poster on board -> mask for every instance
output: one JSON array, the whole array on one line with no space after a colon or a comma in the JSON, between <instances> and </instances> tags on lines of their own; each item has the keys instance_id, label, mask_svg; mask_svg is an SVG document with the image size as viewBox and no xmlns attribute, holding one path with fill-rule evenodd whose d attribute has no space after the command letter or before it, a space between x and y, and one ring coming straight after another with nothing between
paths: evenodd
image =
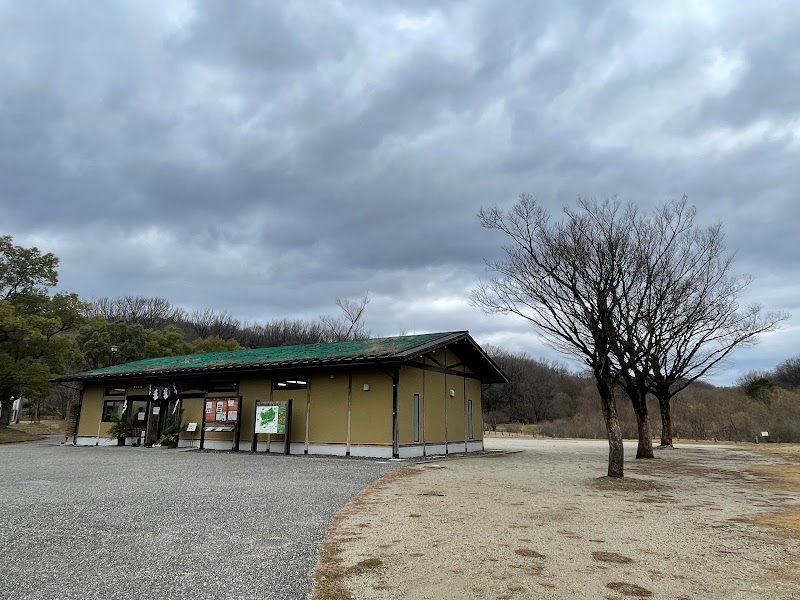
<instances>
[{"instance_id":1,"label":"poster on board","mask_svg":"<svg viewBox=\"0 0 800 600\"><path fill-rule=\"evenodd\" d=\"M205 400L204 421L207 424L232 424L238 421L240 398L213 398Z\"/></svg>"},{"instance_id":2,"label":"poster on board","mask_svg":"<svg viewBox=\"0 0 800 600\"><path fill-rule=\"evenodd\" d=\"M256 434L286 434L286 404L279 405L262 405L256 407L255 430Z\"/></svg>"}]
</instances>

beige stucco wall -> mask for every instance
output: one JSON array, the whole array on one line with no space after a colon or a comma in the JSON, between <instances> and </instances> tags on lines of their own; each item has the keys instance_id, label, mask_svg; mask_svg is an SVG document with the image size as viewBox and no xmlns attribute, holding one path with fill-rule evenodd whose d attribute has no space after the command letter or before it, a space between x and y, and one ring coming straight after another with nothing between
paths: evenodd
<instances>
[{"instance_id":1,"label":"beige stucco wall","mask_svg":"<svg viewBox=\"0 0 800 600\"><path fill-rule=\"evenodd\" d=\"M78 426L78 436L90 437L98 435L98 426L100 426L100 437L107 437L107 431L112 423L100 423L102 413L103 399L103 393L106 385L91 384L87 384L84 389L83 398L81 406L80 420Z\"/></svg>"},{"instance_id":2,"label":"beige stucco wall","mask_svg":"<svg viewBox=\"0 0 800 600\"><path fill-rule=\"evenodd\" d=\"M414 394L420 394L420 439L418 443L423 443L424 439L423 417L424 401L424 386L425 372L418 368L403 366L400 371L400 378L398 388L398 416L399 444L406 444L414 443L413 436L413 400Z\"/></svg>"},{"instance_id":3,"label":"beige stucco wall","mask_svg":"<svg viewBox=\"0 0 800 600\"><path fill-rule=\"evenodd\" d=\"M309 378L309 390L272 390L272 377L254 374L240 376L238 392L224 392L208 394L207 399L240 396L239 417L241 430L240 443L244 445L252 441L254 408L256 400L278 402L292 399L291 441L295 443L305 443L308 414L308 444L346 443L348 431L348 394L350 394L350 443L354 445L365 444L392 445L392 378L387 372L369 369L349 371L331 370L297 372L297 377ZM400 368L398 388L398 427L400 444L457 442L469 439L465 411L467 399L473 400L473 441L482 438L480 382L476 379L408 366ZM106 387L127 387L130 394L143 392L133 389L130 381L86 385L78 430L78 436L88 437L97 435ZM183 431L181 439L199 441L204 414L204 398L188 398L182 401L183 424L198 423L198 429L194 433ZM417 360L435 368L445 365L456 370L465 370L458 356L450 350L441 349L431 355ZM413 394L420 394L420 438L417 443L413 438ZM205 432L206 441L232 442L234 432ZM99 436L106 437L110 424L102 423ZM271 435L270 440L275 443L284 440L282 435ZM132 411L145 402L133 401ZM266 441L266 435L260 435L259 441ZM454 396L448 394L452 388Z\"/></svg>"},{"instance_id":4,"label":"beige stucco wall","mask_svg":"<svg viewBox=\"0 0 800 600\"><path fill-rule=\"evenodd\" d=\"M400 444L413 444L413 397L416 392L420 394L420 443L432 444L482 439L481 414L481 385L478 379L414 367L403 366L401 370L401 375L398 396ZM453 369L471 374L469 370L459 364L462 360L451 350L440 350L435 353L417 360L433 368L439 368L443 365ZM467 400L473 400L472 438L467 430L469 423L466 417ZM450 390L454 391L454 396L450 397Z\"/></svg>"},{"instance_id":5,"label":"beige stucco wall","mask_svg":"<svg viewBox=\"0 0 800 600\"><path fill-rule=\"evenodd\" d=\"M384 372L376 371L353 371L353 388L351 416L351 444L391 444L393 440L392 423L392 378ZM363 389L364 384L369 384L369 392Z\"/></svg>"},{"instance_id":6,"label":"beige stucco wall","mask_svg":"<svg viewBox=\"0 0 800 600\"><path fill-rule=\"evenodd\" d=\"M313 375L311 390L311 400L309 430L309 443L345 443L347 435L348 385L348 374L343 372L335 373L322 371Z\"/></svg>"},{"instance_id":7,"label":"beige stucco wall","mask_svg":"<svg viewBox=\"0 0 800 600\"><path fill-rule=\"evenodd\" d=\"M481 383L478 379L466 378L466 384L467 394L466 398L472 401L472 440L482 440L483 429L482 424L482 412Z\"/></svg>"}]
</instances>

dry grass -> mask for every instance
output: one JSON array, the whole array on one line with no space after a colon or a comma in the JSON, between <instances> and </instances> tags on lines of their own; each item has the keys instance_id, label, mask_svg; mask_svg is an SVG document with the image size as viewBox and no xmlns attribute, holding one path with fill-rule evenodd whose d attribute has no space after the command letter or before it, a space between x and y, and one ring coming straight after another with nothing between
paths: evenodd
<instances>
[{"instance_id":1,"label":"dry grass","mask_svg":"<svg viewBox=\"0 0 800 600\"><path fill-rule=\"evenodd\" d=\"M383 564L381 560L376 558L367 559L348 569L343 566L341 555L343 538L335 539L335 533L340 524L347 518L362 508L368 501L371 495L398 479L420 473L416 467L403 467L385 475L364 489L339 512L332 520L327 530L323 543L318 567L314 576L314 591L311 600L353 600L345 584L345 580L349 576L379 567Z\"/></svg>"},{"instance_id":2,"label":"dry grass","mask_svg":"<svg viewBox=\"0 0 800 600\"><path fill-rule=\"evenodd\" d=\"M800 444L748 444L746 450L766 456L772 456L782 458L789 461L800 463Z\"/></svg>"},{"instance_id":3,"label":"dry grass","mask_svg":"<svg viewBox=\"0 0 800 600\"><path fill-rule=\"evenodd\" d=\"M625 596L630 596L640 598L645 598L653 595L652 591L638 585L626 582L610 582L607 586L608 588Z\"/></svg>"},{"instance_id":4,"label":"dry grass","mask_svg":"<svg viewBox=\"0 0 800 600\"><path fill-rule=\"evenodd\" d=\"M515 554L520 556L534 558L539 559L543 559L546 557L537 551L527 548L520 548L515 550Z\"/></svg>"},{"instance_id":5,"label":"dry grass","mask_svg":"<svg viewBox=\"0 0 800 600\"><path fill-rule=\"evenodd\" d=\"M41 439L41 436L32 435L24 431L22 431L11 425L10 427L0 428L0 443L9 443L31 441Z\"/></svg>"},{"instance_id":6,"label":"dry grass","mask_svg":"<svg viewBox=\"0 0 800 600\"><path fill-rule=\"evenodd\" d=\"M757 475L761 480L758 485L768 487L772 489L796 493L800 493L800 464L791 463L768 465L757 465L746 470L752 474ZM784 536L793 539L800 539L800 507L794 506L786 510L757 517L752 522L762 525L773 527ZM781 453L785 453L787 448L780 448ZM791 452L800 449L800 447L790 449Z\"/></svg>"},{"instance_id":7,"label":"dry grass","mask_svg":"<svg viewBox=\"0 0 800 600\"><path fill-rule=\"evenodd\" d=\"M42 438L42 436L49 435L63 434L63 428L65 421L59 420L52 421L32 422L24 422L8 426L4 428L0 428L0 443L6 443L30 441L34 441Z\"/></svg>"},{"instance_id":8,"label":"dry grass","mask_svg":"<svg viewBox=\"0 0 800 600\"><path fill-rule=\"evenodd\" d=\"M378 558L370 558L361 561L352 567L347 570L347 575L355 575L363 573L380 567L383 565L383 561Z\"/></svg>"},{"instance_id":9,"label":"dry grass","mask_svg":"<svg viewBox=\"0 0 800 600\"><path fill-rule=\"evenodd\" d=\"M596 560L603 562L606 562L620 564L628 564L633 562L633 559L623 555L614 552L594 551L591 556Z\"/></svg>"}]
</instances>

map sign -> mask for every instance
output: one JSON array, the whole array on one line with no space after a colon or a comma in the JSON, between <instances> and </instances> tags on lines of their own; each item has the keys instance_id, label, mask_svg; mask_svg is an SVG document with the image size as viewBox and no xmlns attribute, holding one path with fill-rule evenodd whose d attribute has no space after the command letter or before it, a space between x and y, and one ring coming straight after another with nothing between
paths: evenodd
<instances>
[{"instance_id":1,"label":"map sign","mask_svg":"<svg viewBox=\"0 0 800 600\"><path fill-rule=\"evenodd\" d=\"M256 407L255 430L256 434L266 433L271 434L285 434L286 430L286 405L264 405Z\"/></svg>"}]
</instances>

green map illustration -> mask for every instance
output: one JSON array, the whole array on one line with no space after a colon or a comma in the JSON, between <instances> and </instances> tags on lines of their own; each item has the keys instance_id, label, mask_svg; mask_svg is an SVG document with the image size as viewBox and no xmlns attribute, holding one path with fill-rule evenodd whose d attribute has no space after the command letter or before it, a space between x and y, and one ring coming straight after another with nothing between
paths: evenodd
<instances>
[{"instance_id":1,"label":"green map illustration","mask_svg":"<svg viewBox=\"0 0 800 600\"><path fill-rule=\"evenodd\" d=\"M262 427L265 427L275 419L275 408L270 408L260 413L260 423Z\"/></svg>"},{"instance_id":2,"label":"green map illustration","mask_svg":"<svg viewBox=\"0 0 800 600\"><path fill-rule=\"evenodd\" d=\"M271 433L284 434L286 430L286 406L258 406L256 410L255 433Z\"/></svg>"}]
</instances>

